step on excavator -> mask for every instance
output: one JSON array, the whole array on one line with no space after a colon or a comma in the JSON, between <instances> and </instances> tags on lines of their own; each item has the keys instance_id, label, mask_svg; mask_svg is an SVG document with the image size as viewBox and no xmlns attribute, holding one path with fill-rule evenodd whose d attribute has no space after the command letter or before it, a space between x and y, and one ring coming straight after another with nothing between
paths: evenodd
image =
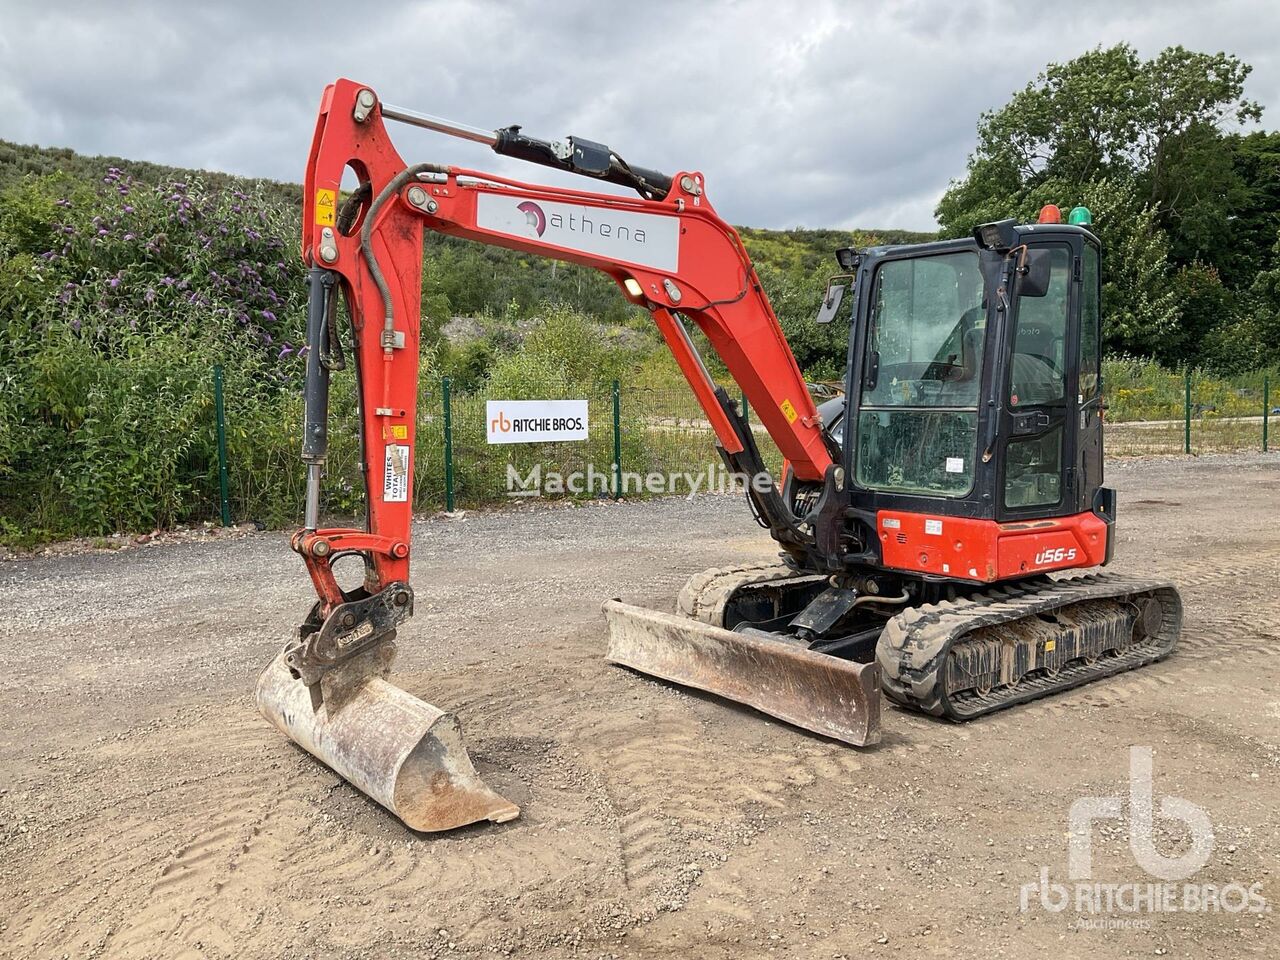
<instances>
[{"instance_id":1,"label":"step on excavator","mask_svg":"<svg viewBox=\"0 0 1280 960\"><path fill-rule=\"evenodd\" d=\"M615 279L623 296L649 312L707 416L724 466L742 482L749 508L779 546L779 561L708 570L687 582L672 613L606 600L609 662L739 702L799 727L858 747L880 740L882 701L951 721L966 720L1158 661L1173 650L1181 629L1181 600L1170 582L1110 574L1062 574L1107 565L1115 545L1116 496L1103 482L1103 407L1100 377L1100 247L1086 210L1046 207L1037 223L989 222L962 240L835 251L840 271L829 282L816 322L849 325L845 394L816 406L737 232L715 214L698 171L667 174L629 164L606 145L575 136L545 142L515 127L486 131L383 103L370 87L343 78L324 90L304 182L302 255L310 271L303 448L307 480L304 526L292 538L319 595L306 620L258 681L258 707L281 731L418 831L515 818L519 808L485 785L468 755L457 719L388 682L397 631L414 610L409 568L424 229L594 268ZM320 527L320 488L326 460L329 376L349 358L355 374L368 517L360 530ZM496 153L627 188L635 196L535 185L467 168L402 161L386 131L390 120L489 145ZM784 458L780 478L771 476L746 418L699 357L689 325L700 329ZM363 584L346 590L335 580L334 563L347 555L363 561ZM341 193L348 170L359 186Z\"/></svg>"}]
</instances>

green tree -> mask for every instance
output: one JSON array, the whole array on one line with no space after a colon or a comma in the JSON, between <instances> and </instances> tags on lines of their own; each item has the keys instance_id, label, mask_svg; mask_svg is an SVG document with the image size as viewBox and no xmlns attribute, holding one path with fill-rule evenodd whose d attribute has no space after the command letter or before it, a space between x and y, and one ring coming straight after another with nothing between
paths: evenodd
<instances>
[{"instance_id":1,"label":"green tree","mask_svg":"<svg viewBox=\"0 0 1280 960\"><path fill-rule=\"evenodd\" d=\"M1104 242L1104 337L1108 348L1176 363L1195 359L1210 322L1231 322L1217 308L1231 309L1235 301L1221 290L1221 276L1214 268L1214 258L1235 247L1235 211L1259 204L1239 156L1239 138L1221 133L1224 123L1257 120L1262 108L1242 95L1250 67L1228 53L1203 54L1175 46L1144 62L1127 43L1088 52L1064 64L1052 64L1000 109L984 113L978 124L978 142L964 178L951 184L935 211L945 235L961 235L982 222L1012 216L1031 221L1042 204L1088 205L1094 214L1094 229ZM1251 142L1250 164L1269 173L1266 150ZM1253 227L1265 224L1265 214L1251 207Z\"/></svg>"},{"instance_id":2,"label":"green tree","mask_svg":"<svg viewBox=\"0 0 1280 960\"><path fill-rule=\"evenodd\" d=\"M1156 343L1155 358L1167 366L1193 365L1204 359L1206 339L1214 329L1236 314L1239 295L1224 284L1217 268L1210 264L1196 261L1179 268L1171 279L1181 310L1179 322Z\"/></svg>"},{"instance_id":3,"label":"green tree","mask_svg":"<svg viewBox=\"0 0 1280 960\"><path fill-rule=\"evenodd\" d=\"M799 365L809 380L838 380L843 378L848 347L850 299L846 297L842 309L842 316L828 324L816 324L815 319L823 297L827 280L836 271L831 267L816 265L807 272L784 273L767 263L757 265L757 272L770 299L772 306Z\"/></svg>"},{"instance_id":4,"label":"green tree","mask_svg":"<svg viewBox=\"0 0 1280 960\"><path fill-rule=\"evenodd\" d=\"M1221 222L1229 231L1228 237L1205 258L1216 262L1225 284L1235 289L1249 289L1257 274L1280 263L1273 242L1280 229L1280 132L1260 132L1230 137L1235 188L1231 208Z\"/></svg>"},{"instance_id":5,"label":"green tree","mask_svg":"<svg viewBox=\"0 0 1280 960\"><path fill-rule=\"evenodd\" d=\"M1131 46L1122 44L1093 50L1064 64L1052 64L1000 109L984 113L978 123L978 146L970 158L967 176L950 187L935 211L946 233L969 231L994 209L1015 207L1030 191L1050 181L1078 189L1099 178L1132 178L1144 187L1147 198L1164 215L1173 202L1184 205L1214 190L1209 177L1186 183L1224 122L1257 120L1262 109L1243 97L1243 83L1252 68L1226 53L1203 54L1172 46L1150 61L1142 61Z\"/></svg>"},{"instance_id":6,"label":"green tree","mask_svg":"<svg viewBox=\"0 0 1280 960\"><path fill-rule=\"evenodd\" d=\"M1280 365L1280 265L1258 274L1251 288L1251 311L1247 320L1243 322L1237 336L1236 349L1256 365ZM1276 263L1280 264L1280 235L1271 249ZM1249 355L1250 345L1257 352L1254 356Z\"/></svg>"},{"instance_id":7,"label":"green tree","mask_svg":"<svg viewBox=\"0 0 1280 960\"><path fill-rule=\"evenodd\" d=\"M1224 53L1204 54L1177 46L1168 48L1151 61L1142 64L1138 77L1138 121L1133 152L1136 173L1145 173L1151 199L1165 214L1176 213L1179 205L1203 204L1216 194L1221 196L1221 183L1214 184L1213 172L1230 175L1229 163L1222 167L1219 146L1221 126L1230 119L1240 123L1259 120L1262 106L1243 97L1243 85L1252 68L1235 57Z\"/></svg>"},{"instance_id":8,"label":"green tree","mask_svg":"<svg viewBox=\"0 0 1280 960\"><path fill-rule=\"evenodd\" d=\"M1168 155L1148 175L1135 178L1143 185L1147 200L1157 212L1159 222L1169 235L1171 259L1185 265L1197 261L1212 261L1226 252L1232 244L1235 231L1235 213L1249 202L1248 186L1237 170L1235 160L1238 140L1234 137L1224 137L1218 129L1207 124L1197 124L1171 137L1166 148Z\"/></svg>"},{"instance_id":9,"label":"green tree","mask_svg":"<svg viewBox=\"0 0 1280 960\"><path fill-rule=\"evenodd\" d=\"M1171 356L1161 356L1162 347L1178 328L1181 309L1180 289L1171 282L1171 269L1168 258L1168 238L1158 225L1155 209L1150 205L1140 205L1133 182L1100 180L1083 188L1080 199L1095 215L1095 228L1104 245L1103 274L1104 347L1108 352L1172 360Z\"/></svg>"}]
</instances>

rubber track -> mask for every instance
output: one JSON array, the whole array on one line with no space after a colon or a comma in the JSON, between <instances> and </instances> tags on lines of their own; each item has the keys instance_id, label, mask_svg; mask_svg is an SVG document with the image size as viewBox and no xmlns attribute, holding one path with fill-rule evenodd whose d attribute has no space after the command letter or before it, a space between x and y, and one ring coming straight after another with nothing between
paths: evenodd
<instances>
[{"instance_id":1,"label":"rubber track","mask_svg":"<svg viewBox=\"0 0 1280 960\"><path fill-rule=\"evenodd\" d=\"M776 561L765 561L739 565L708 569L691 577L680 591L677 601L677 609L680 614L716 626L723 626L725 604L738 590L751 585L787 580L806 581L821 575L800 573L793 568Z\"/></svg>"},{"instance_id":2,"label":"rubber track","mask_svg":"<svg viewBox=\"0 0 1280 960\"><path fill-rule=\"evenodd\" d=\"M1182 610L1177 590L1168 581L1113 574L1095 574L1082 577L999 588L966 599L924 605L904 611L887 623L876 648L884 693L895 703L924 713L959 721L976 717L1158 661L1174 650L1181 628ZM1034 675L983 696L973 694L953 703L938 680L953 644L976 629L1010 622L1086 600L1123 600L1142 594L1152 595L1162 604L1163 614L1159 635L1119 654L1087 663L1080 661L1067 666L1054 676Z\"/></svg>"}]
</instances>

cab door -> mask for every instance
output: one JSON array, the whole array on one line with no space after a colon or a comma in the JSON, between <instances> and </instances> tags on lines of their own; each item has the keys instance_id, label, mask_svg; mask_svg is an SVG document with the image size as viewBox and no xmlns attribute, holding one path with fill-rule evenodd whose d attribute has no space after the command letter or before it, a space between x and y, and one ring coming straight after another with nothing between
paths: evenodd
<instances>
[{"instance_id":1,"label":"cab door","mask_svg":"<svg viewBox=\"0 0 1280 960\"><path fill-rule=\"evenodd\" d=\"M1101 307L1100 252L1097 244L1087 238L1081 248L1079 293L1080 299L1077 377L1078 431L1078 446L1076 480L1077 494L1075 506L1077 513L1093 509L1096 492L1103 484L1103 407L1100 362L1101 352Z\"/></svg>"},{"instance_id":2,"label":"cab door","mask_svg":"<svg viewBox=\"0 0 1280 960\"><path fill-rule=\"evenodd\" d=\"M1078 324L1078 258L1072 244L1065 241L1028 243L1023 268L1015 279L1001 419L1000 463L996 488L998 519L1009 520L1062 516L1076 512L1076 433L1074 425Z\"/></svg>"}]
</instances>

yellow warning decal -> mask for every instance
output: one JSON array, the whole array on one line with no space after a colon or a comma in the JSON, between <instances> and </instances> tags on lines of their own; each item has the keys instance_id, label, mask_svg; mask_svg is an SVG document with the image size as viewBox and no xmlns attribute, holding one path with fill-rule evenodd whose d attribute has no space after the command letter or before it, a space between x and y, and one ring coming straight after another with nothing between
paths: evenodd
<instances>
[{"instance_id":1,"label":"yellow warning decal","mask_svg":"<svg viewBox=\"0 0 1280 960\"><path fill-rule=\"evenodd\" d=\"M383 433L383 439L388 440L406 440L408 437L408 428L406 424L393 424L384 426Z\"/></svg>"},{"instance_id":2,"label":"yellow warning decal","mask_svg":"<svg viewBox=\"0 0 1280 960\"><path fill-rule=\"evenodd\" d=\"M1052 652L1056 647L1056 640L1047 640L1044 645L1044 653Z\"/></svg>"},{"instance_id":3,"label":"yellow warning decal","mask_svg":"<svg viewBox=\"0 0 1280 960\"><path fill-rule=\"evenodd\" d=\"M798 419L798 414L794 406L788 398L780 404L781 411L789 424L793 424Z\"/></svg>"},{"instance_id":4,"label":"yellow warning decal","mask_svg":"<svg viewBox=\"0 0 1280 960\"><path fill-rule=\"evenodd\" d=\"M317 189L315 199L315 224L322 226L333 226L336 221L336 196L335 191L326 189Z\"/></svg>"}]
</instances>

